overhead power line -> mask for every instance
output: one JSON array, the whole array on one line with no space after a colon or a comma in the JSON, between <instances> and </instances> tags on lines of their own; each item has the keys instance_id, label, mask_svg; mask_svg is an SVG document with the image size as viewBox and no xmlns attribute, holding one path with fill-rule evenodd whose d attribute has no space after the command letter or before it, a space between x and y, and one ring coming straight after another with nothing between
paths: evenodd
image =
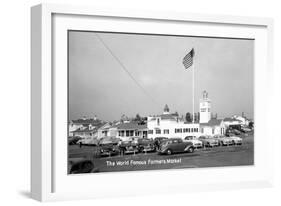
<instances>
[{"instance_id":1,"label":"overhead power line","mask_svg":"<svg viewBox=\"0 0 281 206\"><path fill-rule=\"evenodd\" d=\"M114 58L117 61L121 67L129 76L134 82L142 91L154 104L158 104L157 103L153 98L145 89L126 68L125 66L120 60L113 52L100 36L96 33L97 38L99 39L104 46Z\"/></svg>"}]
</instances>

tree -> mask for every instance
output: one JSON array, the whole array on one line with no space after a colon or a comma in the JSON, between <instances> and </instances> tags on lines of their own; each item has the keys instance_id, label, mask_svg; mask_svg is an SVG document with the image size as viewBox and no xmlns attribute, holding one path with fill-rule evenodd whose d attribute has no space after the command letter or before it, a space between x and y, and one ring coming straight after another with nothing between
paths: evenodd
<instances>
[{"instance_id":1,"label":"tree","mask_svg":"<svg viewBox=\"0 0 281 206\"><path fill-rule=\"evenodd\" d=\"M197 113L194 113L194 122L197 122L198 120L198 118Z\"/></svg>"},{"instance_id":2,"label":"tree","mask_svg":"<svg viewBox=\"0 0 281 206\"><path fill-rule=\"evenodd\" d=\"M255 122L251 121L249 122L249 126L251 129L254 128L254 123Z\"/></svg>"},{"instance_id":3,"label":"tree","mask_svg":"<svg viewBox=\"0 0 281 206\"><path fill-rule=\"evenodd\" d=\"M185 118L187 122L192 122L191 114L188 112L187 114L186 112L186 117Z\"/></svg>"},{"instance_id":4,"label":"tree","mask_svg":"<svg viewBox=\"0 0 281 206\"><path fill-rule=\"evenodd\" d=\"M142 117L138 114L136 114L135 121L141 121L142 119Z\"/></svg>"},{"instance_id":5,"label":"tree","mask_svg":"<svg viewBox=\"0 0 281 206\"><path fill-rule=\"evenodd\" d=\"M121 119L121 122L127 121L129 118L124 114L122 115L120 121Z\"/></svg>"}]
</instances>

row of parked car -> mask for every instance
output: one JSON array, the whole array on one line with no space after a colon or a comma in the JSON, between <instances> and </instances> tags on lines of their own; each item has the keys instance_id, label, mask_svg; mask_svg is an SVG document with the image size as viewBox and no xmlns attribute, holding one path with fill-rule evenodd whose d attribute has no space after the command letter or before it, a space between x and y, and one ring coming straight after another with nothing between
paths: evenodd
<instances>
[{"instance_id":1,"label":"row of parked car","mask_svg":"<svg viewBox=\"0 0 281 206\"><path fill-rule=\"evenodd\" d=\"M235 145L242 145L242 138L235 136L221 136L217 135L215 136L199 136L201 137L188 136L184 139L178 138L174 138L158 137L154 139L140 138L132 137L125 141L117 140L109 140L100 142L95 153L97 157L118 155L135 154L139 153L156 152L160 154L165 154L170 155L175 153L188 152L192 153L196 149L209 147L213 147Z\"/></svg>"}]
</instances>

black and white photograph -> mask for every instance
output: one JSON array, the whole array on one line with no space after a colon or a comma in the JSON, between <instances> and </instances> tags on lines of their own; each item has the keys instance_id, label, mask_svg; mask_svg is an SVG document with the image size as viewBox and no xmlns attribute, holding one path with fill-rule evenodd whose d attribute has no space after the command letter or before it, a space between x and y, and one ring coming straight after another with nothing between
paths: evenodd
<instances>
[{"instance_id":1,"label":"black and white photograph","mask_svg":"<svg viewBox=\"0 0 281 206\"><path fill-rule=\"evenodd\" d=\"M68 174L134 171L236 166L250 166L254 164L254 39L199 36L181 36L161 34L122 33L112 32L68 30L68 106L68 126L68 158Z\"/></svg>"}]
</instances>

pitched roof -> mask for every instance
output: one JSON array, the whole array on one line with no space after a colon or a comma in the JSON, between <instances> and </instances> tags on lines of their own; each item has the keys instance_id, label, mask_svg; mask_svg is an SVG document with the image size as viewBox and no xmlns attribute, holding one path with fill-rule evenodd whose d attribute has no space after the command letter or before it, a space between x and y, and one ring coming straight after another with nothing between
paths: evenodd
<instances>
[{"instance_id":1,"label":"pitched roof","mask_svg":"<svg viewBox=\"0 0 281 206\"><path fill-rule=\"evenodd\" d=\"M90 119L82 119L72 120L72 123L75 124L81 124L86 125L84 124L90 125L88 124L97 125L101 124L102 121L97 119L92 119L92 118Z\"/></svg>"},{"instance_id":2,"label":"pitched roof","mask_svg":"<svg viewBox=\"0 0 281 206\"><path fill-rule=\"evenodd\" d=\"M225 118L224 117L223 121L233 122L236 121L240 122L242 121L235 118L227 118L229 117Z\"/></svg>"},{"instance_id":3,"label":"pitched roof","mask_svg":"<svg viewBox=\"0 0 281 206\"><path fill-rule=\"evenodd\" d=\"M85 128L78 128L77 130L73 131L74 133L77 132L89 132L87 133L93 132L97 132L97 129L96 128L90 129L89 128L89 127Z\"/></svg>"},{"instance_id":4,"label":"pitched roof","mask_svg":"<svg viewBox=\"0 0 281 206\"><path fill-rule=\"evenodd\" d=\"M157 120L155 119L160 117L162 121L163 120L169 120L176 121L178 117L179 120L180 118L175 114L160 114L162 115L158 115L150 119L153 120Z\"/></svg>"},{"instance_id":5,"label":"pitched roof","mask_svg":"<svg viewBox=\"0 0 281 206\"><path fill-rule=\"evenodd\" d=\"M223 119L211 119L211 121L210 119L208 123L200 123L200 126L204 126L208 127L219 126L221 124L222 120Z\"/></svg>"},{"instance_id":6,"label":"pitched roof","mask_svg":"<svg viewBox=\"0 0 281 206\"><path fill-rule=\"evenodd\" d=\"M117 126L118 129L121 130L138 130L147 129L147 124L139 124L135 122L129 122L127 123L122 123L118 125Z\"/></svg>"}]
</instances>

